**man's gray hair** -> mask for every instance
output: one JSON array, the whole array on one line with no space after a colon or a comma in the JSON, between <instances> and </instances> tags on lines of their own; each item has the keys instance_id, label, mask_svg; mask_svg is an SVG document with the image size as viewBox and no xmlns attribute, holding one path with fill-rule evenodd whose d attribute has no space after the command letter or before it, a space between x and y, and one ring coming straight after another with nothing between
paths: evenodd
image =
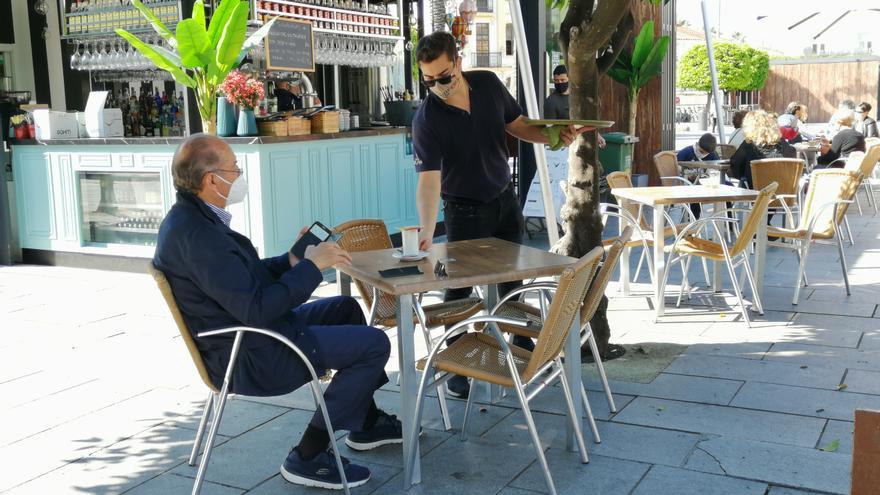
<instances>
[{"instance_id":1,"label":"man's gray hair","mask_svg":"<svg viewBox=\"0 0 880 495\"><path fill-rule=\"evenodd\" d=\"M172 173L174 186L178 191L196 194L201 190L202 180L205 174L221 165L221 151L217 145L223 141L214 136L200 133L193 135L184 141L177 149L172 160Z\"/></svg>"}]
</instances>

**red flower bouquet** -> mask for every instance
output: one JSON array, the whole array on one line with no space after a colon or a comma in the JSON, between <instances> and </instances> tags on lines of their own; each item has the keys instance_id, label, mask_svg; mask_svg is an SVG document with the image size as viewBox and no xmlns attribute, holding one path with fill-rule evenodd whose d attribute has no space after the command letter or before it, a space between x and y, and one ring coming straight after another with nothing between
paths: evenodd
<instances>
[{"instance_id":1,"label":"red flower bouquet","mask_svg":"<svg viewBox=\"0 0 880 495\"><path fill-rule=\"evenodd\" d=\"M236 105L251 109L257 107L265 95L262 82L255 78L250 77L237 70L233 70L228 75L219 88L222 92L226 94L227 100Z\"/></svg>"}]
</instances>

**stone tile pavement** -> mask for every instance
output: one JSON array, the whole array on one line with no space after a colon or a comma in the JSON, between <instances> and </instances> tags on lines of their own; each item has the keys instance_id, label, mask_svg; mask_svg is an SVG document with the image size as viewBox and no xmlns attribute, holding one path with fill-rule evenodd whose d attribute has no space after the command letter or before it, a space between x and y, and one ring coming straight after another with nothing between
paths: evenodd
<instances>
[{"instance_id":1,"label":"stone tile pavement","mask_svg":"<svg viewBox=\"0 0 880 495\"><path fill-rule=\"evenodd\" d=\"M618 413L610 413L591 365L583 366L603 443L588 442L591 463L584 465L562 447L565 416L558 389L546 392L533 402L538 426L559 493L648 494L766 494L848 493L854 408L880 408L880 217L849 215L857 244L845 249L854 294L844 296L835 247L818 245L811 251L810 282L797 306L789 304L796 267L793 252L773 248L769 253L764 314L750 330L744 325L729 291L715 296L701 290L678 309L670 297L667 317L653 323L645 273L630 298L619 295L613 283L609 291L614 342L625 344L634 358L662 343L676 352L649 377L640 381L612 372ZM0 467L0 491L12 494L122 493L141 494L188 493L195 470L185 465L205 393L161 299L148 275L41 266L0 267ZM546 490L520 413L508 399L499 404L482 404L474 414L469 441L461 443L456 435L463 413L463 401L451 401L454 431L443 432L435 403L428 401L422 445L423 482L408 493L528 495ZM313 405L304 389L283 397L268 399L238 397L229 403L205 486L207 494L320 493L291 487L278 476L278 466L305 426ZM400 449L391 447L367 453L344 452L373 469L373 479L355 493L402 493ZM392 382L376 395L381 406L396 412L399 394ZM318 295L335 294L333 285L324 285ZM387 371L396 373L396 358L392 356ZM681 274L671 273L673 290Z\"/></svg>"}]
</instances>

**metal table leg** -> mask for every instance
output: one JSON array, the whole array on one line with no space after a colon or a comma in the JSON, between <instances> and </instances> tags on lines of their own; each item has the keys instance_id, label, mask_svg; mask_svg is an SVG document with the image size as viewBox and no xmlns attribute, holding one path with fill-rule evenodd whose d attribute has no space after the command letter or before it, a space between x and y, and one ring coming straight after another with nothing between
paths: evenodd
<instances>
[{"instance_id":1,"label":"metal table leg","mask_svg":"<svg viewBox=\"0 0 880 495\"><path fill-rule=\"evenodd\" d=\"M415 409L417 398L418 381L415 366L414 341L415 330L413 320L412 296L408 295L401 295L396 297L398 330L397 334L399 358L400 380L400 414L404 436L403 440L404 450L403 455L405 473L412 472L413 484L420 483L420 457L418 453L419 445L417 439L412 444L417 454L413 457L406 446L410 445L409 436L413 425ZM406 465L407 459L415 458L414 465ZM404 485L404 489L410 488Z\"/></svg>"},{"instance_id":2,"label":"metal table leg","mask_svg":"<svg viewBox=\"0 0 880 495\"><path fill-rule=\"evenodd\" d=\"M665 224L664 205L655 205L653 208L653 228L654 234L653 245L654 267L655 271L654 282L654 296L655 314L656 318L663 316L665 309L665 300L661 285L666 267L666 262L664 250L665 246L664 231Z\"/></svg>"},{"instance_id":3,"label":"metal table leg","mask_svg":"<svg viewBox=\"0 0 880 495\"><path fill-rule=\"evenodd\" d=\"M570 386L571 398L574 406L575 418L580 421L584 413L580 395L583 387L581 377L580 338L580 330L581 326L580 321L579 314L576 313L565 345L565 353L564 372ZM573 452L577 450L577 443L575 440L575 432L570 422L566 422L566 450Z\"/></svg>"}]
</instances>

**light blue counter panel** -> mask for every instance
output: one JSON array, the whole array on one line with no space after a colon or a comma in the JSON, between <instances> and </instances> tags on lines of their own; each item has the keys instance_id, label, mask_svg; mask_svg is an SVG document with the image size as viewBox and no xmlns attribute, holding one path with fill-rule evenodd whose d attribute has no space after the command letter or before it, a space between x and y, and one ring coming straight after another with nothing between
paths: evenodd
<instances>
[{"instance_id":1,"label":"light blue counter panel","mask_svg":"<svg viewBox=\"0 0 880 495\"><path fill-rule=\"evenodd\" d=\"M18 219L20 242L23 247L33 247L45 249L49 249L53 240L57 239L54 198L50 168L50 164L41 149L22 151L13 147L14 183L17 203L16 208Z\"/></svg>"},{"instance_id":2,"label":"light blue counter panel","mask_svg":"<svg viewBox=\"0 0 880 495\"><path fill-rule=\"evenodd\" d=\"M236 158L249 183L249 193L245 203L230 206L234 229L250 237L261 255L270 256L286 251L292 244L300 228L317 220L331 227L356 218L382 218L393 235L400 226L418 223L415 201L416 176L411 155L407 155L405 133L393 134L283 142L268 144L231 143ZM84 239L79 174L87 172L117 173L159 173L162 215L176 202L170 163L177 144L100 144L72 142L13 146L13 166L19 241L22 248L142 257L151 257L155 248L140 245L87 243Z\"/></svg>"}]
</instances>

